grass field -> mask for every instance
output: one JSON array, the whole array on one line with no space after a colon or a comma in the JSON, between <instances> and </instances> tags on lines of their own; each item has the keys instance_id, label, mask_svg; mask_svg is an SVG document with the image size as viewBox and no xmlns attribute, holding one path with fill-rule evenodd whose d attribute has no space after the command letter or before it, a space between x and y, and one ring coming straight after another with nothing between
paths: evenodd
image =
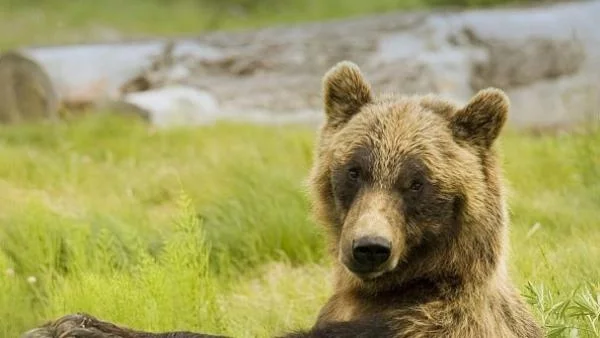
<instances>
[{"instance_id":1,"label":"grass field","mask_svg":"<svg viewBox=\"0 0 600 338\"><path fill-rule=\"evenodd\" d=\"M0 129L0 337L12 337L50 318L82 310L111 321L148 330L185 329L223 333L241 337L264 337L291 329L310 326L329 293L329 260L325 255L321 230L311 221L303 185L312 157L314 131L297 127L273 128L227 124L197 128L149 131L143 125L103 116L92 116L71 123L52 126L42 125ZM506 174L511 186L511 273L539 318L555 336L562 337L579 327L577 337L600 336L600 130L582 134L536 137L507 132L501 140Z\"/></svg>"}]
</instances>

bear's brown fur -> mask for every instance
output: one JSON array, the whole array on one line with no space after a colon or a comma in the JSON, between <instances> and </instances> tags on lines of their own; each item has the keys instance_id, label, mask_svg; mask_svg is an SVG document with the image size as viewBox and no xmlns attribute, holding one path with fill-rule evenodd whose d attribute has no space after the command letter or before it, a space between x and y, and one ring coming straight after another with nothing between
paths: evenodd
<instances>
[{"instance_id":1,"label":"bear's brown fur","mask_svg":"<svg viewBox=\"0 0 600 338\"><path fill-rule=\"evenodd\" d=\"M290 334L286 337L539 337L544 333L530 314L508 276L506 267L507 217L500 169L494 144L506 121L509 105L508 98L498 89L487 89L479 92L463 107L433 95L417 96L383 96L376 99L356 64L342 61L330 70L324 78L325 123L320 131L310 183L315 215L328 230L331 254L335 257L335 293L320 312L316 325L309 331ZM142 333L112 326L88 316L70 316L66 321L87 323L88 329L78 329L81 337L141 337ZM189 333L180 333L179 337L202 337ZM33 337L54 337L44 333ZM153 337L169 337L165 334Z\"/></svg>"},{"instance_id":2,"label":"bear's brown fur","mask_svg":"<svg viewBox=\"0 0 600 338\"><path fill-rule=\"evenodd\" d=\"M388 95L376 98L356 65L343 61L328 72L324 80L324 93L326 121L321 130L310 182L316 216L328 229L331 253L335 256L335 293L319 315L317 328L333 321L350 321L374 315L387 317L396 337L539 337L542 333L511 283L506 269L507 217L501 175L494 144L507 119L509 101L502 91L492 88L480 91L464 107L432 95L402 96ZM352 246L364 237L386 239L389 246L389 259L378 266L357 264Z\"/></svg>"}]
</instances>

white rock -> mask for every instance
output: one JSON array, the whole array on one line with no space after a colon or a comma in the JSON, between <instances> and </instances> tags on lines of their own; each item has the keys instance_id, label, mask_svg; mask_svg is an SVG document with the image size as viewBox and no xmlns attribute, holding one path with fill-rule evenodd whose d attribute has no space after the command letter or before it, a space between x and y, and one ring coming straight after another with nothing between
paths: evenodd
<instances>
[{"instance_id":1,"label":"white rock","mask_svg":"<svg viewBox=\"0 0 600 338\"><path fill-rule=\"evenodd\" d=\"M185 86L174 85L147 91L130 93L124 97L124 101L137 106L149 112L149 118L151 123L160 127L184 125L193 125L208 124L214 122L218 116L219 110L219 106L217 101L213 95L208 92Z\"/></svg>"}]
</instances>

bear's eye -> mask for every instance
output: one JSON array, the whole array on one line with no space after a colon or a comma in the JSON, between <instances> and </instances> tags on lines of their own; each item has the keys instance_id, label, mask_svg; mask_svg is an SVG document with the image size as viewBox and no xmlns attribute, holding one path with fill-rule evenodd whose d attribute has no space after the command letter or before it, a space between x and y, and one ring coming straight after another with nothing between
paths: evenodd
<instances>
[{"instance_id":1,"label":"bear's eye","mask_svg":"<svg viewBox=\"0 0 600 338\"><path fill-rule=\"evenodd\" d=\"M348 169L347 174L349 179L353 181L355 181L359 179L360 175L360 169L356 167L352 167Z\"/></svg>"},{"instance_id":2,"label":"bear's eye","mask_svg":"<svg viewBox=\"0 0 600 338\"><path fill-rule=\"evenodd\" d=\"M412 181L409 188L411 192L418 192L422 190L423 186L423 185L422 181L416 179Z\"/></svg>"}]
</instances>

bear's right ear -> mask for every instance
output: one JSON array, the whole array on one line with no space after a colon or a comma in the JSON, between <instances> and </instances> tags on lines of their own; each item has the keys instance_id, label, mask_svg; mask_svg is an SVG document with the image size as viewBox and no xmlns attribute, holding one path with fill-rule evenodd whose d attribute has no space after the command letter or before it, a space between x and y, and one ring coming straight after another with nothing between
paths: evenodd
<instances>
[{"instance_id":1,"label":"bear's right ear","mask_svg":"<svg viewBox=\"0 0 600 338\"><path fill-rule=\"evenodd\" d=\"M372 101L372 97L370 85L365 81L359 68L356 64L348 61L342 61L337 64L326 73L323 81L324 103L327 125L335 129L349 121L351 117L358 113L363 106Z\"/></svg>"}]
</instances>

